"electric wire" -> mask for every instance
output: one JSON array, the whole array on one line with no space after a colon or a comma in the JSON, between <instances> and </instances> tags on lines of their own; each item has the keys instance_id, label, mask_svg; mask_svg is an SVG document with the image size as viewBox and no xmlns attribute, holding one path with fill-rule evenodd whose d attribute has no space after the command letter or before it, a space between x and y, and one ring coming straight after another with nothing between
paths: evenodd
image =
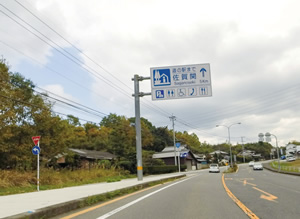
<instances>
[{"instance_id":1,"label":"electric wire","mask_svg":"<svg viewBox=\"0 0 300 219\"><path fill-rule=\"evenodd\" d=\"M99 64L88 56L73 44L60 34L51 27L45 22L37 16L31 11L22 4L16 0L14 1L16 2L28 12L37 19L41 22L60 37L69 44L75 49L86 57L91 61L98 66L103 70L110 75L115 79L124 85L132 91L132 89L121 81L111 73L107 70L105 69ZM47 39L54 43L56 45L68 54L80 62L85 65L83 62L75 57L67 51L54 42L31 25L26 22L27 26L28 25L31 27ZM146 103L142 100L142 101L146 106L151 108L155 110L157 112L162 111L159 113L163 113L164 116L168 116L168 112L156 106L153 107ZM24 22L25 22L25 21L10 10L5 7L8 10ZM115 84L113 82L109 81L110 82L113 84ZM102 77L101 75L102 79L105 79Z\"/></svg>"},{"instance_id":2,"label":"electric wire","mask_svg":"<svg viewBox=\"0 0 300 219\"><path fill-rule=\"evenodd\" d=\"M21 24L10 16L1 10L0 10L3 14L10 18L25 29L37 37L48 45L50 46L64 56L73 62L78 65L82 68L96 76L98 78L99 78L98 75L92 72L86 68L82 66L76 61L69 57L53 46L36 34L34 33L23 25ZM143 104L146 106L146 107L154 109L157 112L165 116L167 114L160 109L156 109L155 107L153 107L146 103ZM123 90L116 85L113 84L114 88L117 88L117 92L118 91L122 94L131 99L132 99L130 95L123 92L125 90ZM103 82L107 83L109 86L110 84L105 81ZM1 6L5 8L2 4L0 3ZM20 19L22 20L21 17ZM57 43L56 45L58 45ZM102 75L101 77L103 77Z\"/></svg>"},{"instance_id":3,"label":"electric wire","mask_svg":"<svg viewBox=\"0 0 300 219\"><path fill-rule=\"evenodd\" d=\"M132 91L132 88L128 86L128 85L124 83L120 80L98 63L81 50L76 46L59 33L53 28L44 21L30 10L25 6L18 1L16 0L14 1L16 2L28 12L38 20L55 33L76 50L87 58L99 67L105 72L111 76L116 80Z\"/></svg>"},{"instance_id":4,"label":"electric wire","mask_svg":"<svg viewBox=\"0 0 300 219\"><path fill-rule=\"evenodd\" d=\"M193 126L191 126L191 124L185 122L184 123L182 119L182 124L188 127L193 128L193 127L196 128ZM239 111L240 113L240 109L236 108L235 107L236 111ZM168 113L166 112L164 112L163 115L168 115ZM154 109L156 108L148 105L148 107L152 107L152 109ZM17 0L16 2L18 2L20 4ZM221 117L221 115L218 116ZM206 118L207 120L209 119L207 118ZM250 111L245 111L248 112ZM199 120L202 121L204 120ZM227 115L229 115L228 113ZM202 115L203 117L203 114Z\"/></svg>"},{"instance_id":5,"label":"electric wire","mask_svg":"<svg viewBox=\"0 0 300 219\"><path fill-rule=\"evenodd\" d=\"M69 116L66 114L58 112L46 107L43 107L37 106L33 104L20 100L18 100L14 98L10 97L0 94L0 98L1 97L17 102L22 103L25 105L27 105L35 108L47 110L56 114L64 115L65 116ZM87 120L77 117L79 119L83 121L84 121L91 123L95 123L92 121Z\"/></svg>"},{"instance_id":6,"label":"electric wire","mask_svg":"<svg viewBox=\"0 0 300 219\"><path fill-rule=\"evenodd\" d=\"M7 8L0 3L0 7L1 5L3 7L29 26L48 40L61 49L62 50L60 50L55 47L38 35L29 29L6 13L4 11L0 10L4 15L8 17L26 30L35 36L48 45L55 50L68 59L96 77L102 81L110 86L115 88L120 93L131 99L130 95L129 95L122 89L98 73L95 70L88 66L76 57L74 56L56 43L46 36L39 31L23 19ZM60 51L63 50L64 52ZM70 55L71 57L67 56Z\"/></svg>"}]
</instances>

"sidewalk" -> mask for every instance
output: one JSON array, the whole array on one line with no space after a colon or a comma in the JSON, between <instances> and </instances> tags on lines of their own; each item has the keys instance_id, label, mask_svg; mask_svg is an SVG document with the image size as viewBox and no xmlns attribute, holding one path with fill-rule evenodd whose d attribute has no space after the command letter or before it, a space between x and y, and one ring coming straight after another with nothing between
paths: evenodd
<instances>
[{"instance_id":1,"label":"sidewalk","mask_svg":"<svg viewBox=\"0 0 300 219\"><path fill-rule=\"evenodd\" d=\"M49 208L64 208L65 203L83 199L87 197L106 193L121 189L129 188L134 186L141 185L170 178L178 178L186 176L185 174L177 173L170 174L156 175L151 176L143 177L143 181L138 181L137 178L132 179L128 179L122 180L118 182L106 183L101 183L78 186L59 189L50 190L35 192L12 195L4 196L0 196L0 218L35 218L35 214L39 213L39 214L43 211L49 210Z\"/></svg>"}]
</instances>

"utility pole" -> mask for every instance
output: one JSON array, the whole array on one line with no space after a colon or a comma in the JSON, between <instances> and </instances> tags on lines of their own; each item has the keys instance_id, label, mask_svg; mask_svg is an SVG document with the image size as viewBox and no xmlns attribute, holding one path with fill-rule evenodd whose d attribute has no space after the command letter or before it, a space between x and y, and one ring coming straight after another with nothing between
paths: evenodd
<instances>
[{"instance_id":1,"label":"utility pole","mask_svg":"<svg viewBox=\"0 0 300 219\"><path fill-rule=\"evenodd\" d=\"M177 118L173 115L170 117L169 117L172 122L173 132L173 136L174 150L174 154L175 166L177 166L176 152L176 148L175 135L174 122L176 119Z\"/></svg>"},{"instance_id":2,"label":"utility pole","mask_svg":"<svg viewBox=\"0 0 300 219\"><path fill-rule=\"evenodd\" d=\"M245 138L243 135L241 138L242 143L242 147L243 159L243 163L245 163L245 159L244 148L243 138Z\"/></svg>"},{"instance_id":3,"label":"utility pole","mask_svg":"<svg viewBox=\"0 0 300 219\"><path fill-rule=\"evenodd\" d=\"M138 75L134 75L134 78L132 79L134 82L134 93L135 94L131 95L135 97L135 118L136 138L136 147L137 167L137 173L138 181L142 181L143 180L143 176L142 157L142 142L141 131L140 112L140 100L139 98L144 96L147 95L151 95L151 93L145 93L139 92L139 81L148 80L151 78L149 77L141 77Z\"/></svg>"}]
</instances>

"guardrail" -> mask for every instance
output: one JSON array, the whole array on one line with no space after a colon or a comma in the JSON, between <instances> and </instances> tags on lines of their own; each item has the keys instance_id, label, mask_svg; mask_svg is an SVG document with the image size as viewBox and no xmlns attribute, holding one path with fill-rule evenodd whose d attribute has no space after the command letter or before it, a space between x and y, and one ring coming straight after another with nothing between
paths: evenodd
<instances>
[{"instance_id":1,"label":"guardrail","mask_svg":"<svg viewBox=\"0 0 300 219\"><path fill-rule=\"evenodd\" d=\"M280 173L292 175L300 176L300 172L291 172L287 170L289 170L288 168L290 167L282 167L281 165L281 168L279 172ZM264 168L274 172L278 172L278 169L272 166L271 163L272 162L267 162L269 163L263 163ZM290 168L293 169L293 167Z\"/></svg>"}]
</instances>

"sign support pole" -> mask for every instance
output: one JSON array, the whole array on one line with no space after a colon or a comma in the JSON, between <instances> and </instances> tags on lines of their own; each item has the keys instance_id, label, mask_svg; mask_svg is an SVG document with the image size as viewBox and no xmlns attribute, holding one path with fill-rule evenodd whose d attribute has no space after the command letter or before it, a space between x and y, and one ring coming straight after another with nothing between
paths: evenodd
<instances>
[{"instance_id":1,"label":"sign support pole","mask_svg":"<svg viewBox=\"0 0 300 219\"><path fill-rule=\"evenodd\" d=\"M177 166L177 156L176 158L177 154L176 146L175 139L175 135L174 124L174 120L177 118L173 115L170 117L169 117L172 121L173 132L173 136L174 150L174 158L175 166Z\"/></svg>"},{"instance_id":2,"label":"sign support pole","mask_svg":"<svg viewBox=\"0 0 300 219\"><path fill-rule=\"evenodd\" d=\"M40 173L39 166L39 152L37 155L37 191L39 191L39 171ZM38 148L39 146L39 141L38 143Z\"/></svg>"},{"instance_id":3,"label":"sign support pole","mask_svg":"<svg viewBox=\"0 0 300 219\"><path fill-rule=\"evenodd\" d=\"M150 77L141 77L137 75L134 75L134 78L132 79L134 82L134 92L133 96L135 97L135 118L136 138L136 147L137 167L137 173L138 181L142 181L143 179L143 175L142 156L142 142L141 131L140 112L140 100L139 98L144 96L147 95L151 95L151 93L140 93L139 90L139 81L150 79Z\"/></svg>"},{"instance_id":4,"label":"sign support pole","mask_svg":"<svg viewBox=\"0 0 300 219\"><path fill-rule=\"evenodd\" d=\"M180 174L181 170L180 172L180 165L181 167L180 162L180 148L178 148L178 169Z\"/></svg>"}]
</instances>

